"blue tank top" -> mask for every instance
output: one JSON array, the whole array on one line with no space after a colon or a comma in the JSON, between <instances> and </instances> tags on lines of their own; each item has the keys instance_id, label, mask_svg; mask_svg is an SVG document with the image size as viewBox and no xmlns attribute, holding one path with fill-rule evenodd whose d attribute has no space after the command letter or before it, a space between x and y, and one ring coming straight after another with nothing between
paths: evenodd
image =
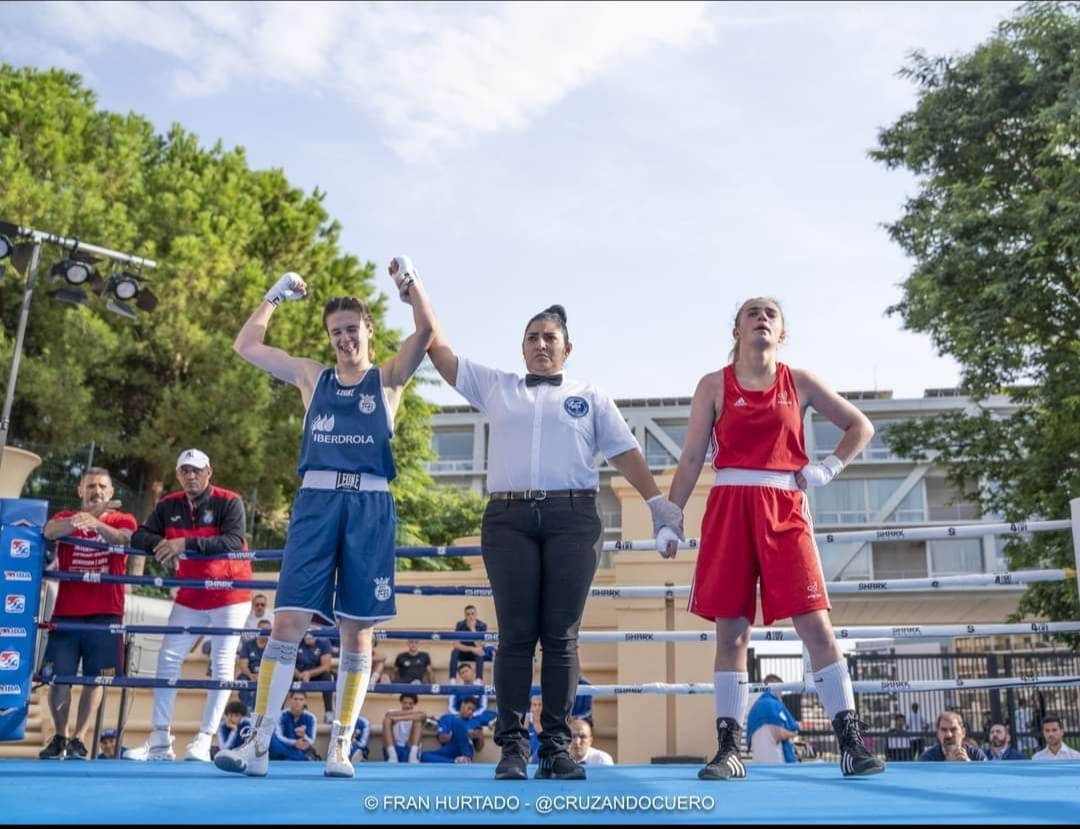
<instances>
[{"instance_id":1,"label":"blue tank top","mask_svg":"<svg viewBox=\"0 0 1080 829\"><path fill-rule=\"evenodd\" d=\"M373 365L357 384L349 386L340 383L333 368L324 369L319 378L306 413L298 472L301 478L307 470L325 470L365 473L384 477L389 481L395 479L396 473L391 446L392 424L378 366Z\"/></svg>"}]
</instances>

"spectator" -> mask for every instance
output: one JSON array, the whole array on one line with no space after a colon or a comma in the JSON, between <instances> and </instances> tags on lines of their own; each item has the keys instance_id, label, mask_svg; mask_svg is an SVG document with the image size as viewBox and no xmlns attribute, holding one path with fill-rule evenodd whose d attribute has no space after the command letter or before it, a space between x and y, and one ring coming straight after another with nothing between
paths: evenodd
<instances>
[{"instance_id":1,"label":"spectator","mask_svg":"<svg viewBox=\"0 0 1080 829\"><path fill-rule=\"evenodd\" d=\"M459 713L444 714L439 721L436 737L441 745L439 749L432 751L426 751L421 754L421 763L471 763L475 752L482 750L484 739L482 726L477 723L473 715L477 706L477 700L472 697L466 697L460 701Z\"/></svg>"},{"instance_id":2,"label":"spectator","mask_svg":"<svg viewBox=\"0 0 1080 829\"><path fill-rule=\"evenodd\" d=\"M110 472L100 467L90 467L82 474L77 490L80 500L80 510L60 510L44 525L44 537L51 541L67 536L126 546L137 525L133 515L117 511L121 502L113 500L114 490ZM104 631L51 631L48 637L41 674L45 682L57 675L76 675L81 661L83 676L120 676L124 673L122 636ZM87 759L86 732L102 700L104 687L91 685L82 687L74 732L69 738L68 724L71 700L71 685L52 683L47 697L55 734L38 756L42 759ZM123 585L88 582L62 581L59 585L51 620L101 624L122 624L126 591ZM52 566L59 570L77 573L123 575L126 567L135 575L141 572L143 561L135 556L128 562L126 556L60 541L56 546L56 558Z\"/></svg>"},{"instance_id":3,"label":"spectator","mask_svg":"<svg viewBox=\"0 0 1080 829\"><path fill-rule=\"evenodd\" d=\"M248 629L258 627L260 627L260 621L270 621L268 606L268 597L262 593L257 593L253 595L251 603L251 609L243 626ZM245 633L240 637L245 641L250 641L254 639L257 634L251 633Z\"/></svg>"},{"instance_id":4,"label":"spectator","mask_svg":"<svg viewBox=\"0 0 1080 829\"><path fill-rule=\"evenodd\" d=\"M307 631L298 647L293 680L300 682L323 681L332 681L336 679L332 666L332 646L330 640L316 637L313 632ZM333 722L334 702L332 690L324 690L322 694L324 709L324 722L329 723Z\"/></svg>"},{"instance_id":5,"label":"spectator","mask_svg":"<svg viewBox=\"0 0 1080 829\"><path fill-rule=\"evenodd\" d=\"M1033 734L1034 728L1034 716L1031 708L1024 697L1018 694L1013 719L1013 732L1017 748L1022 752L1031 751L1038 748L1038 742Z\"/></svg>"},{"instance_id":6,"label":"spectator","mask_svg":"<svg viewBox=\"0 0 1080 829\"><path fill-rule=\"evenodd\" d=\"M898 712L894 714L893 726L888 731L886 746L886 759L892 761L909 761L913 759L912 740L908 731L905 715Z\"/></svg>"},{"instance_id":7,"label":"spectator","mask_svg":"<svg viewBox=\"0 0 1080 829\"><path fill-rule=\"evenodd\" d=\"M799 726L778 695L773 693L772 689L767 687L749 710L747 722L748 746L754 763L793 763L797 762L792 741L798 734ZM765 683L771 684L783 683L779 675L771 674L765 677Z\"/></svg>"},{"instance_id":8,"label":"spectator","mask_svg":"<svg viewBox=\"0 0 1080 829\"><path fill-rule=\"evenodd\" d=\"M488 709L488 698L484 690L483 684L477 681L474 675L474 663L465 661L459 665L457 678L453 685L471 685L476 686L477 690L474 700L474 710L472 717L482 726L486 725L496 719L497 713ZM450 695L448 703L448 709L450 714L458 714L460 702L463 697L459 695Z\"/></svg>"},{"instance_id":9,"label":"spectator","mask_svg":"<svg viewBox=\"0 0 1080 829\"><path fill-rule=\"evenodd\" d=\"M176 462L176 477L182 489L161 498L152 513L133 535L132 546L152 553L160 564L174 567L179 578L221 581L252 579L251 561L212 557L245 549L245 508L237 493L210 484L214 471L208 456L198 448L181 451ZM221 628L241 628L247 616L251 597L250 589L207 589L182 586L178 591L167 623L174 627L210 626ZM155 688L151 732L145 744L128 754L132 760L175 760L170 729L177 690L168 686ZM187 748L186 759L211 762L210 748L230 695L229 689L209 690L199 731ZM183 662L198 637L184 631L165 634L159 653L156 676L160 680L179 679ZM214 680L233 680L240 634L211 635L211 669Z\"/></svg>"},{"instance_id":10,"label":"spectator","mask_svg":"<svg viewBox=\"0 0 1080 829\"><path fill-rule=\"evenodd\" d=\"M1042 732L1046 747L1033 755L1031 760L1044 761L1080 760L1080 752L1064 743L1064 730L1060 718L1054 715L1047 715L1042 718Z\"/></svg>"},{"instance_id":11,"label":"spectator","mask_svg":"<svg viewBox=\"0 0 1080 829\"><path fill-rule=\"evenodd\" d=\"M434 684L434 679L431 656L428 652L419 650L419 641L410 638L407 642L407 651L399 653L396 658L392 669L394 673L394 681L402 683L419 684Z\"/></svg>"},{"instance_id":12,"label":"spectator","mask_svg":"<svg viewBox=\"0 0 1080 829\"><path fill-rule=\"evenodd\" d=\"M271 739L269 749L271 760L306 761L319 759L314 748L317 735L317 719L306 707L306 694L301 691L294 691L289 696L287 709L281 712L275 732Z\"/></svg>"},{"instance_id":13,"label":"spectator","mask_svg":"<svg viewBox=\"0 0 1080 829\"><path fill-rule=\"evenodd\" d=\"M369 742L371 731L370 721L362 715L359 715L353 731L350 752L350 761L355 762L366 761L369 756Z\"/></svg>"},{"instance_id":14,"label":"spectator","mask_svg":"<svg viewBox=\"0 0 1080 829\"><path fill-rule=\"evenodd\" d=\"M384 760L393 763L399 762L420 763L420 745L423 733L423 727L428 715L424 711L417 708L418 698L415 694L404 693L399 696L400 708L386 712L383 722L383 752Z\"/></svg>"},{"instance_id":15,"label":"spectator","mask_svg":"<svg viewBox=\"0 0 1080 829\"><path fill-rule=\"evenodd\" d=\"M268 620L262 620L257 624L260 632L253 640L241 641L237 672L237 679L242 679L251 682L257 682L260 666L264 652L269 641L272 623ZM238 691L238 696L248 710L252 709L255 699L255 688Z\"/></svg>"},{"instance_id":16,"label":"spectator","mask_svg":"<svg viewBox=\"0 0 1080 829\"><path fill-rule=\"evenodd\" d=\"M995 723L989 728L988 743L985 753L988 760L1026 760L1025 754L1010 745L1011 736L1008 725L1004 723Z\"/></svg>"},{"instance_id":17,"label":"spectator","mask_svg":"<svg viewBox=\"0 0 1080 829\"><path fill-rule=\"evenodd\" d=\"M614 759L606 752L593 747L593 733L590 724L582 719L573 719L570 724L571 732L571 743L569 754L574 761L585 765L614 765Z\"/></svg>"},{"instance_id":18,"label":"spectator","mask_svg":"<svg viewBox=\"0 0 1080 829\"><path fill-rule=\"evenodd\" d=\"M982 761L987 759L982 751L965 743L966 732L961 715L954 711L947 710L939 715L937 721L937 744L925 750L919 758L920 761Z\"/></svg>"},{"instance_id":19,"label":"spectator","mask_svg":"<svg viewBox=\"0 0 1080 829\"><path fill-rule=\"evenodd\" d=\"M920 757L925 748L925 734L927 730L927 723L925 718L920 712L918 702L912 701L910 708L910 714L907 719L907 725L908 729L913 735L911 741L911 752L910 756L915 758Z\"/></svg>"},{"instance_id":20,"label":"spectator","mask_svg":"<svg viewBox=\"0 0 1080 829\"><path fill-rule=\"evenodd\" d=\"M249 736L252 724L248 716L248 707L243 701L235 700L229 702L226 706L224 716L217 732L217 746L212 747L211 753L212 757L221 749L235 749Z\"/></svg>"},{"instance_id":21,"label":"spectator","mask_svg":"<svg viewBox=\"0 0 1080 829\"><path fill-rule=\"evenodd\" d=\"M117 745L118 735L116 729L112 728L107 728L102 731L99 738L100 751L96 759L117 759L118 752ZM119 759L125 759L129 749L126 747L119 747Z\"/></svg>"},{"instance_id":22,"label":"spectator","mask_svg":"<svg viewBox=\"0 0 1080 829\"><path fill-rule=\"evenodd\" d=\"M530 746L530 763L538 763L539 759L538 754L540 743L540 735L542 731L542 712L543 708L541 695L535 695L530 698L530 711L526 716L526 720Z\"/></svg>"},{"instance_id":23,"label":"spectator","mask_svg":"<svg viewBox=\"0 0 1080 829\"><path fill-rule=\"evenodd\" d=\"M455 641L451 653L449 671L451 682L457 677L458 666L462 662L470 662L474 664L474 671L477 678L483 680L483 665L485 650L483 641L479 640L472 641ZM464 612L465 618L455 623L455 632L482 633L487 631L487 624L478 618L478 612L476 607L470 604L465 607Z\"/></svg>"}]
</instances>

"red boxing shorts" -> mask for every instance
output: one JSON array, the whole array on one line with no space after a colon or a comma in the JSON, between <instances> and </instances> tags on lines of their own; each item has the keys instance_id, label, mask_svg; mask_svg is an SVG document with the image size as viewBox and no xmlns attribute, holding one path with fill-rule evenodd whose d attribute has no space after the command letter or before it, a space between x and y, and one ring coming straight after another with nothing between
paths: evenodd
<instances>
[{"instance_id":1,"label":"red boxing shorts","mask_svg":"<svg viewBox=\"0 0 1080 829\"><path fill-rule=\"evenodd\" d=\"M718 483L710 492L702 525L700 547L688 605L689 612L711 621L743 617L754 623L757 607L757 589L759 579L763 624L818 610L831 610L806 498L795 485L792 474L751 470L724 469L717 472Z\"/></svg>"}]
</instances>

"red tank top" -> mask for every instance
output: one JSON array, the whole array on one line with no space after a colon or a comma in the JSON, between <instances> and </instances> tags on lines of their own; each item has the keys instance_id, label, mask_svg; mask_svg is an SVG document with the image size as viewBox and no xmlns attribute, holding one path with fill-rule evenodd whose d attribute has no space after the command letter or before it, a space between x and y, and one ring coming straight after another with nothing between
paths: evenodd
<instances>
[{"instance_id":1,"label":"red tank top","mask_svg":"<svg viewBox=\"0 0 1080 829\"><path fill-rule=\"evenodd\" d=\"M789 366L777 362L777 379L769 389L749 390L738 385L733 364L724 367L724 398L723 409L713 428L716 450L713 461L714 469L735 468L786 471L796 471L807 465L808 459L805 449L802 418L796 386Z\"/></svg>"}]
</instances>

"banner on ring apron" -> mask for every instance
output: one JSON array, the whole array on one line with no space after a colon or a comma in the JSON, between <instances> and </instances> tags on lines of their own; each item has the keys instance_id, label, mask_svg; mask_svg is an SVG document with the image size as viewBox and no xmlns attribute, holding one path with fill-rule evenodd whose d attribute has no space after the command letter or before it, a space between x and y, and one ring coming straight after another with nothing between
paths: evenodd
<instances>
[{"instance_id":1,"label":"banner on ring apron","mask_svg":"<svg viewBox=\"0 0 1080 829\"><path fill-rule=\"evenodd\" d=\"M0 499L0 592L4 604L0 612L0 741L22 740L24 736L29 705L37 630L36 626L41 594L44 550L43 528L47 519L47 502L42 500Z\"/></svg>"}]
</instances>

